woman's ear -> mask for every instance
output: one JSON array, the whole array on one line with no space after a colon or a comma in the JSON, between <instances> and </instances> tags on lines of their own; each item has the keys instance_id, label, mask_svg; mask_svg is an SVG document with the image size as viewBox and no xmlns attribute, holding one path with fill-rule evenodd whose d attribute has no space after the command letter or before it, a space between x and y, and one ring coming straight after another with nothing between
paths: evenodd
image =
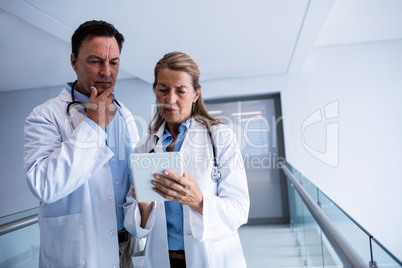
<instances>
[{"instance_id":1,"label":"woman's ear","mask_svg":"<svg viewBox=\"0 0 402 268\"><path fill-rule=\"evenodd\" d=\"M195 95L193 99L193 103L195 103L199 97L201 93L201 86L195 93Z\"/></svg>"}]
</instances>

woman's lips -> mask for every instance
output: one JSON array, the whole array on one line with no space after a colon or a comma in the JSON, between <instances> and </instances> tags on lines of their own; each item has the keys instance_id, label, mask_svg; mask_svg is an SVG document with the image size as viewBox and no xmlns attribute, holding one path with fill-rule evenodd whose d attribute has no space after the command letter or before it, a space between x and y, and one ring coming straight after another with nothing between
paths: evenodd
<instances>
[{"instance_id":1,"label":"woman's lips","mask_svg":"<svg viewBox=\"0 0 402 268\"><path fill-rule=\"evenodd\" d=\"M164 108L164 111L170 113L177 111L177 109L171 108Z\"/></svg>"}]
</instances>

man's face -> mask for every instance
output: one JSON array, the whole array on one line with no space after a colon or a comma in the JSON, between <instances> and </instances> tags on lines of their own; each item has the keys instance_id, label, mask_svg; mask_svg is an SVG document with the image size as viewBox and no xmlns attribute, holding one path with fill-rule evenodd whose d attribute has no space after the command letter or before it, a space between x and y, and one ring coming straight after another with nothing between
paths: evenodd
<instances>
[{"instance_id":1,"label":"man's face","mask_svg":"<svg viewBox=\"0 0 402 268\"><path fill-rule=\"evenodd\" d=\"M85 95L90 96L90 87L95 85L100 95L106 88L114 87L119 69L120 56L118 44L114 37L109 37L89 36L83 42L79 50L78 57L71 53L71 64L77 75L77 81L78 79L76 90Z\"/></svg>"}]
</instances>

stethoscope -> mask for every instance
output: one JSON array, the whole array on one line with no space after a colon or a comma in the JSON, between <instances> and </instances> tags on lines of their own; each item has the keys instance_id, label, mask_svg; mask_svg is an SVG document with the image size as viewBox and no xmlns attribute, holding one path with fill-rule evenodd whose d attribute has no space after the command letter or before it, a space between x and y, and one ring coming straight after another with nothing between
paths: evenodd
<instances>
[{"instance_id":1,"label":"stethoscope","mask_svg":"<svg viewBox=\"0 0 402 268\"><path fill-rule=\"evenodd\" d=\"M73 130L75 129L74 122L73 124L72 117L70 111L71 106L75 104L77 104L83 107L86 114L86 109L85 105L81 102L80 101L76 101L74 96L74 92L77 82L77 80L72 84L71 89L71 97L72 101L67 105L66 112L71 126Z\"/></svg>"},{"instance_id":2,"label":"stethoscope","mask_svg":"<svg viewBox=\"0 0 402 268\"><path fill-rule=\"evenodd\" d=\"M213 150L213 154L214 166L211 172L211 178L214 182L218 182L221 178L221 173L218 169L218 158L215 156L217 155L216 148L214 141L212 137L211 131L209 125L207 125L207 128L209 136ZM159 140L159 138L160 137L156 136L155 146L148 152L151 153L155 153L155 148Z\"/></svg>"},{"instance_id":3,"label":"stethoscope","mask_svg":"<svg viewBox=\"0 0 402 268\"><path fill-rule=\"evenodd\" d=\"M71 87L71 97L72 101L67 105L66 112L71 126L73 130L75 129L74 122L73 124L72 117L70 111L71 106L75 104L82 106L82 109L83 107L86 114L86 109L85 105L81 102L76 100L75 99L74 93L77 82L77 80L75 80ZM121 106L116 99L113 100L120 108Z\"/></svg>"},{"instance_id":4,"label":"stethoscope","mask_svg":"<svg viewBox=\"0 0 402 268\"><path fill-rule=\"evenodd\" d=\"M217 155L216 148L211 132L210 127L208 124L207 127L208 132L211 142L213 150L214 162L214 166L211 172L211 177L214 182L219 182L217 181L221 179L221 173L218 169L218 159L216 155Z\"/></svg>"}]
</instances>

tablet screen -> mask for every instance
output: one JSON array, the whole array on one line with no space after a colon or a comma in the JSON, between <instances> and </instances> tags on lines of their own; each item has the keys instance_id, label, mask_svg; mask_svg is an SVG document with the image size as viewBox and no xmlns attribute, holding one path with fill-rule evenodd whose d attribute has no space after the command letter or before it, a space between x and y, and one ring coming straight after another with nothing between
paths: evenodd
<instances>
[{"instance_id":1,"label":"tablet screen","mask_svg":"<svg viewBox=\"0 0 402 268\"><path fill-rule=\"evenodd\" d=\"M166 200L161 196L152 189L154 187L151 182L154 178L154 174L162 174L164 170L169 170L183 175L183 155L179 152L163 152L161 153L144 153L142 154L134 153L130 155L130 168L135 190L136 196L138 202L162 201Z\"/></svg>"}]
</instances>

